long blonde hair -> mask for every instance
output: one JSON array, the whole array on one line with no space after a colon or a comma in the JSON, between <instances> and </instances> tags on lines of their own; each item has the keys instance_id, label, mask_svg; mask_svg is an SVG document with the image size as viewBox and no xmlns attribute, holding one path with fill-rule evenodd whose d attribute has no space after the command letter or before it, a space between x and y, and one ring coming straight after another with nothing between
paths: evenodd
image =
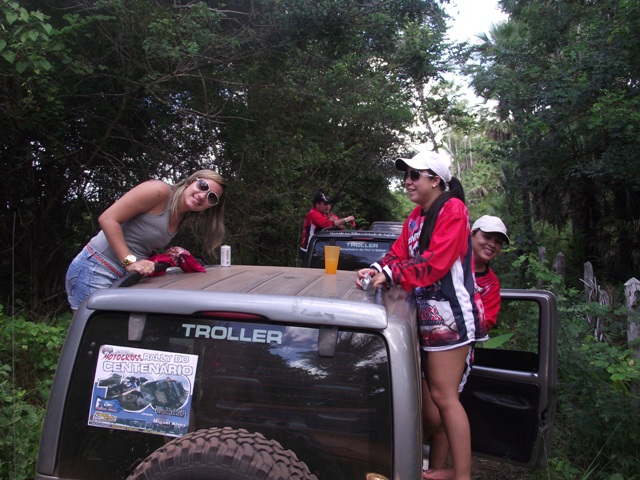
<instances>
[{"instance_id":1,"label":"long blonde hair","mask_svg":"<svg viewBox=\"0 0 640 480\"><path fill-rule=\"evenodd\" d=\"M187 221L191 222L198 237L202 239L206 253L213 256L216 248L221 245L225 234L224 219L224 207L226 195L226 183L223 177L213 170L203 169L192 174L184 180L172 186L172 193L170 201L170 211L171 215L177 215L178 208L181 197L187 187L199 178L208 179L214 181L222 187L223 192L219 199L218 204L207 209L201 212L188 212L183 219L183 223Z\"/></svg>"}]
</instances>

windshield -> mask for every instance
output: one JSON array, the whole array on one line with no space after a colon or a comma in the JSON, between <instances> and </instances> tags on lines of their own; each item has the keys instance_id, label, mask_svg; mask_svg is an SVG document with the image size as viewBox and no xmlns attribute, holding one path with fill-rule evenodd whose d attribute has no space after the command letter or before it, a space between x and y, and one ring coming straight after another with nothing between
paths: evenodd
<instances>
[{"instance_id":1,"label":"windshield","mask_svg":"<svg viewBox=\"0 0 640 480\"><path fill-rule=\"evenodd\" d=\"M321 357L318 346L325 329L262 323L241 322L233 318L197 316L193 317L157 316L146 318L142 341L128 341L129 320L127 315L101 314L90 320L74 370L63 422L58 474L63 478L125 479L135 465L173 437L197 429L225 426L261 433L295 452L319 478L344 479L363 478L371 471L390 477L392 470L392 432L390 382L387 348L383 337L374 333L338 330L334 353Z\"/></svg>"},{"instance_id":2,"label":"windshield","mask_svg":"<svg viewBox=\"0 0 640 480\"><path fill-rule=\"evenodd\" d=\"M340 252L338 268L341 270L358 270L362 268L368 267L373 263L379 260L388 252L395 241L395 238L387 238L383 239L373 238L369 239L365 238L360 239L356 238L317 238L315 242L312 242L313 248L308 251L307 255L311 255L311 259L307 261L309 267L314 268L324 268L324 245L335 245L340 247Z\"/></svg>"}]
</instances>

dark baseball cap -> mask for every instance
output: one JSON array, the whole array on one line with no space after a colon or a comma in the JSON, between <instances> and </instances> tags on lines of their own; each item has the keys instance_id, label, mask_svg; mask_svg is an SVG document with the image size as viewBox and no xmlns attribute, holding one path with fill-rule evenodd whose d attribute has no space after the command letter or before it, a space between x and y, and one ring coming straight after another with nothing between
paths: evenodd
<instances>
[{"instance_id":1,"label":"dark baseball cap","mask_svg":"<svg viewBox=\"0 0 640 480\"><path fill-rule=\"evenodd\" d=\"M319 193L314 196L314 205L320 202L327 203L332 203L330 199L323 193Z\"/></svg>"}]
</instances>

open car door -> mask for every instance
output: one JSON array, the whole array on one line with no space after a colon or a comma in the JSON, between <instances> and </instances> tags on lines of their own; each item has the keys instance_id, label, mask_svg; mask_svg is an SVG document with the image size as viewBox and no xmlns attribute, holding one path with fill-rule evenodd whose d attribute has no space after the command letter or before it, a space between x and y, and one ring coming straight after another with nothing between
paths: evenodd
<instances>
[{"instance_id":1,"label":"open car door","mask_svg":"<svg viewBox=\"0 0 640 480\"><path fill-rule=\"evenodd\" d=\"M501 294L502 301L497 325L490 333L490 342L476 346L474 367L461 396L461 400L469 416L474 454L529 467L541 467L546 465L556 409L557 389L557 318L555 297L550 292L544 291L502 289Z\"/></svg>"}]
</instances>

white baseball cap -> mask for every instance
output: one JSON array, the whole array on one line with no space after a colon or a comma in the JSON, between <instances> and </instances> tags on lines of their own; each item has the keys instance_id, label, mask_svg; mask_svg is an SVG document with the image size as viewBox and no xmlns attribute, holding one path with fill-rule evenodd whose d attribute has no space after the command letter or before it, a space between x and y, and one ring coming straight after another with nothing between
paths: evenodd
<instances>
[{"instance_id":1,"label":"white baseball cap","mask_svg":"<svg viewBox=\"0 0 640 480\"><path fill-rule=\"evenodd\" d=\"M480 230L486 233L499 233L503 235L505 240L507 244L511 242L508 236L506 227L500 218L496 216L484 215L475 221L471 229L473 231Z\"/></svg>"},{"instance_id":2,"label":"white baseball cap","mask_svg":"<svg viewBox=\"0 0 640 480\"><path fill-rule=\"evenodd\" d=\"M408 167L417 170L431 170L447 184L449 183L452 177L450 170L451 158L449 154L429 151L423 151L410 158L397 158L395 163L397 170L406 171Z\"/></svg>"}]
</instances>

